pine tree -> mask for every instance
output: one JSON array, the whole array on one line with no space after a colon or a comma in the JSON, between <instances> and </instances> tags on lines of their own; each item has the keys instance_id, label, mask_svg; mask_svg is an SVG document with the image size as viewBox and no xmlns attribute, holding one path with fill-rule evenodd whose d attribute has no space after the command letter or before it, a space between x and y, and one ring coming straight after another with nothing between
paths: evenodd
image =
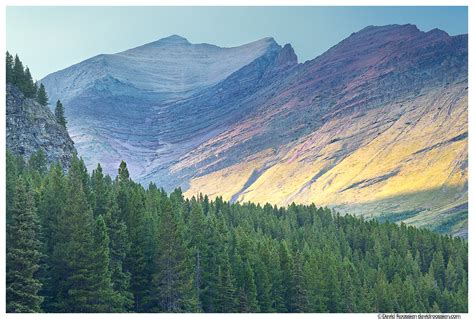
<instances>
[{"instance_id":1,"label":"pine tree","mask_svg":"<svg viewBox=\"0 0 474 319\"><path fill-rule=\"evenodd\" d=\"M239 298L239 312L248 313L252 313L259 312L259 307L257 301L257 289L255 283L254 275L253 270L250 264L249 259L243 263L240 278L240 286L238 298Z\"/></svg>"},{"instance_id":2,"label":"pine tree","mask_svg":"<svg viewBox=\"0 0 474 319\"><path fill-rule=\"evenodd\" d=\"M67 122L65 116L64 108L62 104L58 98L55 109L55 114L56 120L59 124L65 128L66 128ZM99 166L101 165L99 164L98 164Z\"/></svg>"},{"instance_id":3,"label":"pine tree","mask_svg":"<svg viewBox=\"0 0 474 319\"><path fill-rule=\"evenodd\" d=\"M269 312L282 312L286 311L286 310L283 298L284 290L285 290L282 284L282 271L281 273L279 254L278 252L279 244L272 241L268 241L263 244L260 250L259 254L262 261L266 266L268 274L269 280L271 284L270 290L271 308Z\"/></svg>"},{"instance_id":4,"label":"pine tree","mask_svg":"<svg viewBox=\"0 0 474 319\"><path fill-rule=\"evenodd\" d=\"M133 304L133 295L130 291L130 273L125 270L124 267L126 257L130 250L130 245L127 234L127 226L120 218L120 213L114 197L112 197L109 202L105 218L108 229L108 233L110 238L110 269L112 285L113 289L118 293L118 304L115 310L118 312L126 312L132 308Z\"/></svg>"},{"instance_id":5,"label":"pine tree","mask_svg":"<svg viewBox=\"0 0 474 319\"><path fill-rule=\"evenodd\" d=\"M304 281L306 284L308 295L308 300L310 307L310 312L314 312L321 313L328 311L326 307L327 298L325 294L325 282L326 278L323 269L323 262L320 257L320 250L315 250L310 253L305 262L304 267Z\"/></svg>"},{"instance_id":6,"label":"pine tree","mask_svg":"<svg viewBox=\"0 0 474 319\"><path fill-rule=\"evenodd\" d=\"M29 98L34 98L36 97L37 89L31 75L30 71L28 67L26 67L24 75L24 81L22 84L21 89L26 97Z\"/></svg>"},{"instance_id":7,"label":"pine tree","mask_svg":"<svg viewBox=\"0 0 474 319\"><path fill-rule=\"evenodd\" d=\"M376 281L373 293L374 293L375 297L376 310L379 312L390 312L394 311L394 301L391 297L390 292L390 287L386 279L386 277L382 270L377 271Z\"/></svg>"},{"instance_id":8,"label":"pine tree","mask_svg":"<svg viewBox=\"0 0 474 319\"><path fill-rule=\"evenodd\" d=\"M235 279L233 275L228 254L225 250L222 255L223 256L221 264L218 266L217 275L218 279L217 292L215 303L215 312L225 313L236 312L236 300Z\"/></svg>"},{"instance_id":9,"label":"pine tree","mask_svg":"<svg viewBox=\"0 0 474 319\"><path fill-rule=\"evenodd\" d=\"M122 160L119 166L118 175L119 182L125 183L123 182L128 182L130 178L129 175L126 162Z\"/></svg>"},{"instance_id":10,"label":"pine tree","mask_svg":"<svg viewBox=\"0 0 474 319\"><path fill-rule=\"evenodd\" d=\"M201 260L202 276L201 275L202 289L199 295L202 307L205 312L213 312L217 311L217 307L219 279L212 270L220 265L222 268L226 258L225 253L224 243L227 241L226 229L219 230L219 223L214 211L212 211L208 214L206 227L204 228L205 250L200 257ZM225 271L223 267L221 271Z\"/></svg>"},{"instance_id":11,"label":"pine tree","mask_svg":"<svg viewBox=\"0 0 474 319\"><path fill-rule=\"evenodd\" d=\"M58 283L56 302L54 306L55 311L64 312L96 312L104 310L104 305L110 301L108 295L102 296L98 284L102 285L102 278L98 279L97 274L97 269L103 269L103 260L97 257L97 247L94 236L94 222L93 215L83 188L83 171L81 162L77 157L73 157L67 183L67 198L63 212L58 224L58 241L55 246L52 255L54 261L52 270Z\"/></svg>"},{"instance_id":12,"label":"pine tree","mask_svg":"<svg viewBox=\"0 0 474 319\"><path fill-rule=\"evenodd\" d=\"M256 288L257 292L257 299L260 311L266 313L273 312L272 306L271 293L271 284L267 268L264 264L261 259L257 259L254 267Z\"/></svg>"},{"instance_id":13,"label":"pine tree","mask_svg":"<svg viewBox=\"0 0 474 319\"><path fill-rule=\"evenodd\" d=\"M279 253L280 265L282 277L282 285L284 290L283 295L283 299L285 303L285 312L290 310L291 306L290 307L291 293L290 289L291 285L291 277L292 261L292 257L285 240L280 243Z\"/></svg>"},{"instance_id":14,"label":"pine tree","mask_svg":"<svg viewBox=\"0 0 474 319\"><path fill-rule=\"evenodd\" d=\"M11 225L9 225L9 241L7 244L7 249L6 262L7 266L6 283L6 306L7 312L41 312L40 308L43 298L37 294L42 285L35 276L39 268L40 254L41 244L39 240L39 234L40 230L38 221L32 192L20 176L17 182Z\"/></svg>"},{"instance_id":15,"label":"pine tree","mask_svg":"<svg viewBox=\"0 0 474 319\"><path fill-rule=\"evenodd\" d=\"M21 90L25 81L25 74L24 67L21 61L18 56L19 55L15 55L14 63L13 68L13 79L12 83L18 87Z\"/></svg>"},{"instance_id":16,"label":"pine tree","mask_svg":"<svg viewBox=\"0 0 474 319\"><path fill-rule=\"evenodd\" d=\"M290 306L289 311L295 313L302 312L306 312L309 305L308 299L307 292L304 286L303 279L304 281L303 272L303 267L301 258L300 254L296 254L293 261L291 270L290 279L290 300L289 304Z\"/></svg>"},{"instance_id":17,"label":"pine tree","mask_svg":"<svg viewBox=\"0 0 474 319\"><path fill-rule=\"evenodd\" d=\"M58 164L52 166L50 170L46 176L41 189L38 210L41 223L43 247L44 255L42 259L39 275L43 284L41 295L45 297L43 307L46 312L54 311L54 304L59 285L60 278L55 275L54 269L56 260L54 260L53 255L54 247L59 241L59 222L63 215L63 212L66 201L66 185L64 176L61 168Z\"/></svg>"},{"instance_id":18,"label":"pine tree","mask_svg":"<svg viewBox=\"0 0 474 319\"><path fill-rule=\"evenodd\" d=\"M98 298L92 301L92 304L89 305L94 312L119 312L124 310L121 297L118 293L113 290L110 269L109 237L107 233L107 228L103 216L99 215L96 221L93 235L94 239L93 248L93 267L92 271L94 277L92 289L93 289Z\"/></svg>"},{"instance_id":19,"label":"pine tree","mask_svg":"<svg viewBox=\"0 0 474 319\"><path fill-rule=\"evenodd\" d=\"M194 276L189 267L189 263L187 253L180 232L180 228L172 210L170 201L166 200L163 206L163 210L160 218L157 236L157 249L154 261L155 263L155 271L153 275L152 286L152 294L156 299L154 300L155 304L153 311L174 312L185 312L197 310L197 296L195 287L193 282Z\"/></svg>"},{"instance_id":20,"label":"pine tree","mask_svg":"<svg viewBox=\"0 0 474 319\"><path fill-rule=\"evenodd\" d=\"M357 293L354 288L354 283L356 275L355 270L354 272L353 266L347 257L345 257L342 266L340 273L341 293L341 297L343 305L341 311L349 313L357 312L356 301L356 297Z\"/></svg>"},{"instance_id":21,"label":"pine tree","mask_svg":"<svg viewBox=\"0 0 474 319\"><path fill-rule=\"evenodd\" d=\"M415 288L413 284L410 280L405 280L403 283L402 289L398 291L398 295L400 296L399 301L400 299L400 306L403 307L403 311L406 312L423 312L423 309L421 308L419 303L417 299L417 293Z\"/></svg>"},{"instance_id":22,"label":"pine tree","mask_svg":"<svg viewBox=\"0 0 474 319\"><path fill-rule=\"evenodd\" d=\"M122 211L128 231L128 237L130 244L130 249L125 261L125 269L131 274L130 289L134 296L134 310L137 312L143 312L148 311L147 298L149 294L151 275L147 269L151 268L151 264L152 256L147 256L147 249L151 245L148 243L152 240L149 236L149 221L145 209L145 195L141 186L132 184L129 180L119 187L124 187L129 190L125 198L126 202L122 202L125 206Z\"/></svg>"},{"instance_id":23,"label":"pine tree","mask_svg":"<svg viewBox=\"0 0 474 319\"><path fill-rule=\"evenodd\" d=\"M116 200L118 207L120 211L120 219L124 221L128 228L128 233L130 238L132 230L130 227L131 225L130 221L132 214L130 210L130 202L131 188L132 184L129 177L129 173L125 161L121 161L116 179Z\"/></svg>"},{"instance_id":24,"label":"pine tree","mask_svg":"<svg viewBox=\"0 0 474 319\"><path fill-rule=\"evenodd\" d=\"M125 161L121 161L118 172L115 185L115 196L119 215L115 218L118 224L122 222L126 225L128 246L123 263L123 267L124 273L130 275L130 285L129 289L133 297L133 310L136 312L143 312L148 310L149 305L147 299L151 274L147 273L148 263L148 256L145 255L145 246L147 246L144 230L146 225L144 210L145 210L144 195L139 188L134 186L133 182L130 180L127 166Z\"/></svg>"},{"instance_id":25,"label":"pine tree","mask_svg":"<svg viewBox=\"0 0 474 319\"><path fill-rule=\"evenodd\" d=\"M323 260L325 281L324 294L327 298L326 308L331 312L340 312L341 304L341 290L338 272L337 262L334 256L329 255L326 251L323 256Z\"/></svg>"},{"instance_id":26,"label":"pine tree","mask_svg":"<svg viewBox=\"0 0 474 319\"><path fill-rule=\"evenodd\" d=\"M430 269L431 270L433 271L434 277L439 287L444 288L445 274L445 270L444 259L441 251L437 251L433 256L433 258L431 262Z\"/></svg>"},{"instance_id":27,"label":"pine tree","mask_svg":"<svg viewBox=\"0 0 474 319\"><path fill-rule=\"evenodd\" d=\"M48 99L48 98L44 85L41 83L37 92L36 99L37 102L42 105L45 106L49 104Z\"/></svg>"},{"instance_id":28,"label":"pine tree","mask_svg":"<svg viewBox=\"0 0 474 319\"><path fill-rule=\"evenodd\" d=\"M195 202L192 203L191 211L189 231L189 240L192 257L194 266L195 280L194 280L198 294L198 298L201 303L202 297L202 292L204 288L203 275L204 260L205 260L207 256L207 249L205 239L206 220L202 209L200 205Z\"/></svg>"},{"instance_id":29,"label":"pine tree","mask_svg":"<svg viewBox=\"0 0 474 319\"><path fill-rule=\"evenodd\" d=\"M457 276L456 271L451 258L450 258L447 265L445 275L445 284L446 288L450 291L454 291L457 285Z\"/></svg>"},{"instance_id":30,"label":"pine tree","mask_svg":"<svg viewBox=\"0 0 474 319\"><path fill-rule=\"evenodd\" d=\"M14 79L14 62L13 57L7 50L6 55L6 83L13 83Z\"/></svg>"},{"instance_id":31,"label":"pine tree","mask_svg":"<svg viewBox=\"0 0 474 319\"><path fill-rule=\"evenodd\" d=\"M101 215L105 216L108 207L109 199L109 194L103 173L101 165L97 163L97 169L93 170L91 178L91 183L93 202L93 212L95 217Z\"/></svg>"}]
</instances>

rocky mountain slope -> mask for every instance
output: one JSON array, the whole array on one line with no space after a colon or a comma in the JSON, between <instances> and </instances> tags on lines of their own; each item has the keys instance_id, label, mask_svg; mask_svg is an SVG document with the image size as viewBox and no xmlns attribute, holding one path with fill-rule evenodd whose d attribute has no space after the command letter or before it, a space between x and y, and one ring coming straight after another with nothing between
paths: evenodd
<instances>
[{"instance_id":1,"label":"rocky mountain slope","mask_svg":"<svg viewBox=\"0 0 474 319\"><path fill-rule=\"evenodd\" d=\"M72 156L76 154L76 150L67 130L57 123L55 116L48 107L41 105L32 99L25 98L23 94L18 88L11 84L7 84L6 91L6 146L12 153L23 156L27 159L34 153L41 149L44 151L48 164L59 163L64 167L69 167Z\"/></svg>"},{"instance_id":2,"label":"rocky mountain slope","mask_svg":"<svg viewBox=\"0 0 474 319\"><path fill-rule=\"evenodd\" d=\"M224 199L286 205L294 201L336 207L340 210L369 216L390 215L389 219L449 232L465 236L467 228L467 36L451 37L439 30L423 33L412 25L402 26L369 27L354 34L316 59L295 68L287 78L285 85L274 89L275 95L269 100L258 100L256 116L250 116L191 152L172 168L178 173L190 167L197 171L191 179L188 195L200 192L223 195Z\"/></svg>"},{"instance_id":3,"label":"rocky mountain slope","mask_svg":"<svg viewBox=\"0 0 474 319\"><path fill-rule=\"evenodd\" d=\"M69 120L69 130L79 152L84 158L90 169L98 163L102 163L105 171L113 175L121 160L125 159L134 178L151 174L159 178L158 182L166 187L176 187L176 182L167 175L168 167L185 153L221 131L237 118L247 113L246 108L235 108L235 102L255 89L251 87L277 56L281 48L273 39L268 38L235 48L221 48L207 44L191 44L185 39L176 35L113 55L100 55L50 75L42 80L52 100L60 97L66 107L66 114Z\"/></svg>"},{"instance_id":4,"label":"rocky mountain slope","mask_svg":"<svg viewBox=\"0 0 474 319\"><path fill-rule=\"evenodd\" d=\"M145 183L153 181L166 187L182 186L189 197L200 192L234 201L250 201L283 205L295 202L332 206L341 211L407 223L463 236L467 235L467 35L451 36L440 30L422 32L412 25L391 25L380 27L368 27L352 35L313 60L299 65L291 45L279 46L273 39L267 38L242 47L227 49L206 45L194 45L181 38L173 37L114 55L96 57L49 76L43 80L51 96L67 97L66 108L73 138L89 166L95 166L97 161L104 163L109 172L114 172L122 157L132 166L132 175ZM231 63L240 53L245 56Z\"/></svg>"}]
</instances>

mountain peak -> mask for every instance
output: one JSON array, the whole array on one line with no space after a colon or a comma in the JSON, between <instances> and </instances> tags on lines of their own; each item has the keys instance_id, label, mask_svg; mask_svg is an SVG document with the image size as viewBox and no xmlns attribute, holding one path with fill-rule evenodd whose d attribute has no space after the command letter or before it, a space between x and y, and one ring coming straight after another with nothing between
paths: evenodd
<instances>
[{"instance_id":1,"label":"mountain peak","mask_svg":"<svg viewBox=\"0 0 474 319\"><path fill-rule=\"evenodd\" d=\"M327 57L335 56L360 57L370 54L382 56L389 53L386 49L382 50L386 45L390 44L395 48L404 43L413 42L404 49L410 51L424 45L428 46L432 43L439 41L444 41L450 38L447 33L438 29L434 29L428 32L424 32L418 29L417 25L411 24L390 24L392 25L377 26L371 25L351 34L351 35L334 46L323 55Z\"/></svg>"},{"instance_id":2,"label":"mountain peak","mask_svg":"<svg viewBox=\"0 0 474 319\"><path fill-rule=\"evenodd\" d=\"M175 34L161 39L155 42L155 43L160 44L190 44L190 42L185 38L181 36Z\"/></svg>"},{"instance_id":3,"label":"mountain peak","mask_svg":"<svg viewBox=\"0 0 474 319\"><path fill-rule=\"evenodd\" d=\"M256 41L257 42L274 42L276 43L275 39L272 37L265 37L261 39Z\"/></svg>"},{"instance_id":4,"label":"mountain peak","mask_svg":"<svg viewBox=\"0 0 474 319\"><path fill-rule=\"evenodd\" d=\"M378 26L374 25L370 25L352 34L361 34L375 32L394 32L394 31L398 32L415 33L419 33L420 31L415 24L402 24L404 25L396 24L391 24L389 25Z\"/></svg>"},{"instance_id":5,"label":"mountain peak","mask_svg":"<svg viewBox=\"0 0 474 319\"><path fill-rule=\"evenodd\" d=\"M275 63L280 67L285 68L294 65L298 63L298 60L296 55L292 46L289 43L284 45L276 59Z\"/></svg>"}]
</instances>

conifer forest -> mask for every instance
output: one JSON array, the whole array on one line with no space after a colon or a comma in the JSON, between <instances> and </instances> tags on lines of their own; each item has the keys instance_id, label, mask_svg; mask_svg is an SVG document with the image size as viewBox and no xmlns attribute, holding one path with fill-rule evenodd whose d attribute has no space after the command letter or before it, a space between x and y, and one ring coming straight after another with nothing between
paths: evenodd
<instances>
[{"instance_id":1,"label":"conifer forest","mask_svg":"<svg viewBox=\"0 0 474 319\"><path fill-rule=\"evenodd\" d=\"M43 154L40 150L25 163L21 157L7 153L7 312L417 312L467 312L468 302L467 294L468 246L464 240L404 225L363 220L350 215L341 216L326 208L293 204L286 208L248 203L229 204L218 197L213 201L201 194L186 200L179 188L169 194L152 183L146 188L130 179L126 163L122 161L115 179L103 174L100 164L89 175L82 160L75 156L67 174L58 164L47 168Z\"/></svg>"}]
</instances>

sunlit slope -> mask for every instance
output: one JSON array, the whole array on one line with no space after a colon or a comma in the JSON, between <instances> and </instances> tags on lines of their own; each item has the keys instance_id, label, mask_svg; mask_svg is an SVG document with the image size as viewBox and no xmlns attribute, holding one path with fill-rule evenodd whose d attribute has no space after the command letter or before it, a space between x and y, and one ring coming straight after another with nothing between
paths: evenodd
<instances>
[{"instance_id":1,"label":"sunlit slope","mask_svg":"<svg viewBox=\"0 0 474 319\"><path fill-rule=\"evenodd\" d=\"M186 195L192 195L200 192L223 196L227 200L248 201L286 205L294 201L299 203L335 206L344 211L369 216L378 216L387 213L393 214L392 219L399 213L405 213L397 218L409 223L433 228L444 221L457 216L457 212L467 209L467 82L463 81L440 88L423 91L416 97L398 101L367 111L354 112L351 116L333 118L315 131L276 152L268 150L257 154L235 165L192 179ZM448 231L455 231L459 227L457 221Z\"/></svg>"}]
</instances>

